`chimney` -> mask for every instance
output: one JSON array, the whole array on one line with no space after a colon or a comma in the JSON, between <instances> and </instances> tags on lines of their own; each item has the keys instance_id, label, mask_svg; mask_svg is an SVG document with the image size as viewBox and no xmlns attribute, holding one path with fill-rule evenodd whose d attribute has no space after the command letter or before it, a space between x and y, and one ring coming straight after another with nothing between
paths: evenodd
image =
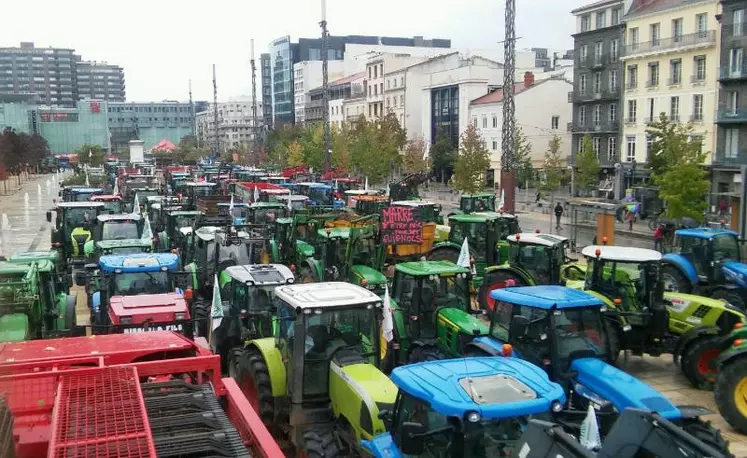
<instances>
[{"instance_id":1,"label":"chimney","mask_svg":"<svg viewBox=\"0 0 747 458\"><path fill-rule=\"evenodd\" d=\"M530 71L526 71L524 75L524 86L527 87L532 86L535 82L535 78L534 74Z\"/></svg>"}]
</instances>

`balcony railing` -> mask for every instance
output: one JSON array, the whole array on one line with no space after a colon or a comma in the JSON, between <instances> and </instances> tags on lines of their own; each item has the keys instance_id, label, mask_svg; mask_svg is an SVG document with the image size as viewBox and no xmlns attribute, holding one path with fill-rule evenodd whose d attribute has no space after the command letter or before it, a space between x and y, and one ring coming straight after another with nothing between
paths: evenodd
<instances>
[{"instance_id":1,"label":"balcony railing","mask_svg":"<svg viewBox=\"0 0 747 458\"><path fill-rule=\"evenodd\" d=\"M743 80L747 79L747 64L742 64L744 65L734 67L730 66L723 66L719 68L719 81L736 81Z\"/></svg>"},{"instance_id":2,"label":"balcony railing","mask_svg":"<svg viewBox=\"0 0 747 458\"><path fill-rule=\"evenodd\" d=\"M699 32L645 42L632 44L627 45L623 47L623 56L629 56L647 53L667 51L678 49L683 47L711 45L716 43L716 31L710 30L708 31Z\"/></svg>"},{"instance_id":3,"label":"balcony railing","mask_svg":"<svg viewBox=\"0 0 747 458\"><path fill-rule=\"evenodd\" d=\"M616 121L604 121L594 122L593 120L589 120L584 123L579 122L573 123L568 123L568 131L575 133L611 132L617 132L619 129L619 123Z\"/></svg>"},{"instance_id":4,"label":"balcony railing","mask_svg":"<svg viewBox=\"0 0 747 458\"><path fill-rule=\"evenodd\" d=\"M694 84L699 83L704 83L706 80L706 76L704 72L703 74L697 75L699 74L692 75L690 78L690 82Z\"/></svg>"},{"instance_id":5,"label":"balcony railing","mask_svg":"<svg viewBox=\"0 0 747 458\"><path fill-rule=\"evenodd\" d=\"M712 163L713 165L730 166L738 167L743 165L747 165L747 149L743 148L737 152L731 151L727 152L724 148L720 148L713 156Z\"/></svg>"},{"instance_id":6,"label":"balcony railing","mask_svg":"<svg viewBox=\"0 0 747 458\"><path fill-rule=\"evenodd\" d=\"M627 83L626 81L625 88L628 89L636 89L637 87L637 81L628 81Z\"/></svg>"},{"instance_id":7,"label":"balcony railing","mask_svg":"<svg viewBox=\"0 0 747 458\"><path fill-rule=\"evenodd\" d=\"M682 78L680 77L676 78L668 78L667 81L667 85L669 86L680 85L682 82Z\"/></svg>"},{"instance_id":8,"label":"balcony railing","mask_svg":"<svg viewBox=\"0 0 747 458\"><path fill-rule=\"evenodd\" d=\"M718 123L747 123L747 109L743 108L733 109L726 108L718 109L717 120Z\"/></svg>"},{"instance_id":9,"label":"balcony railing","mask_svg":"<svg viewBox=\"0 0 747 458\"><path fill-rule=\"evenodd\" d=\"M570 92L568 96L569 98L569 102L583 102L601 100L617 99L621 97L618 89L614 88L611 90L604 90L579 93Z\"/></svg>"}]
</instances>

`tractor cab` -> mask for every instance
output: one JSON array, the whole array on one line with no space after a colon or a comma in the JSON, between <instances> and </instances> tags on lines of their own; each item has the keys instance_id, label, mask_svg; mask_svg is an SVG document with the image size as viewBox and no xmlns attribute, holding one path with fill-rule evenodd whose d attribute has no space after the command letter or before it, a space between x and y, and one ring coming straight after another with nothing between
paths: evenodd
<instances>
[{"instance_id":1,"label":"tractor cab","mask_svg":"<svg viewBox=\"0 0 747 458\"><path fill-rule=\"evenodd\" d=\"M473 316L470 299L470 270L447 261L421 261L396 264L392 289L392 305L394 320L394 342L398 345L393 345L389 363L393 367L408 363L459 356L463 346L476 336L487 334L487 326L479 319Z\"/></svg>"},{"instance_id":2,"label":"tractor cab","mask_svg":"<svg viewBox=\"0 0 747 458\"><path fill-rule=\"evenodd\" d=\"M377 190L351 190L349 191L345 191L345 203L347 207L352 209L361 216L379 214L381 210L389 205L389 198Z\"/></svg>"},{"instance_id":3,"label":"tractor cab","mask_svg":"<svg viewBox=\"0 0 747 458\"><path fill-rule=\"evenodd\" d=\"M550 381L542 370L519 358L479 358L433 361L396 368L390 376L399 390L396 403L387 417L391 423L389 431L363 443L363 447L375 458L395 456L422 457L494 457L523 456L517 446L530 419L550 420L552 413L562 410L566 397L561 386ZM393 449L400 453L393 454Z\"/></svg>"},{"instance_id":4,"label":"tractor cab","mask_svg":"<svg viewBox=\"0 0 747 458\"><path fill-rule=\"evenodd\" d=\"M321 183L309 182L305 182L301 183L298 183L299 189L299 194L309 197L308 206L326 206L330 207L334 205L332 194L332 187Z\"/></svg>"},{"instance_id":5,"label":"tractor cab","mask_svg":"<svg viewBox=\"0 0 747 458\"><path fill-rule=\"evenodd\" d=\"M399 207L410 207L418 209L418 219L422 220L425 223L443 224L443 217L441 214L442 206L431 201L421 200L404 200L402 201L393 201L390 206Z\"/></svg>"},{"instance_id":6,"label":"tractor cab","mask_svg":"<svg viewBox=\"0 0 747 458\"><path fill-rule=\"evenodd\" d=\"M276 202L253 202L248 208L248 219L245 223L273 225L277 219L290 216L287 208L287 204Z\"/></svg>"},{"instance_id":7,"label":"tractor cab","mask_svg":"<svg viewBox=\"0 0 747 458\"><path fill-rule=\"evenodd\" d=\"M487 212L496 212L496 196L492 193L479 193L477 194L463 194L460 198L460 211L464 213Z\"/></svg>"},{"instance_id":8,"label":"tractor cab","mask_svg":"<svg viewBox=\"0 0 747 458\"><path fill-rule=\"evenodd\" d=\"M172 172L168 181L168 187L170 187L170 190L173 195L184 193L186 189L186 183L190 178L190 172L174 172L173 174Z\"/></svg>"},{"instance_id":9,"label":"tractor cab","mask_svg":"<svg viewBox=\"0 0 747 458\"><path fill-rule=\"evenodd\" d=\"M165 223L159 222L155 229L158 235L159 247L159 251L169 251L183 246L183 238L187 237L191 234L192 228L195 223L203 214L198 211L192 211L182 210L180 206L179 209L165 211Z\"/></svg>"},{"instance_id":10,"label":"tractor cab","mask_svg":"<svg viewBox=\"0 0 747 458\"><path fill-rule=\"evenodd\" d=\"M145 204L147 209L147 205L157 202L161 202L162 198L160 189L156 187L144 187L133 190L133 200L136 195L141 204Z\"/></svg>"},{"instance_id":11,"label":"tractor cab","mask_svg":"<svg viewBox=\"0 0 747 458\"><path fill-rule=\"evenodd\" d=\"M290 199L290 206L293 211L306 209L309 198L306 196L300 195L296 195L287 194L283 195L278 195L276 200L287 208L288 208L288 202Z\"/></svg>"},{"instance_id":12,"label":"tractor cab","mask_svg":"<svg viewBox=\"0 0 747 458\"><path fill-rule=\"evenodd\" d=\"M46 212L47 222L52 222L52 211L56 212L56 218L51 237L52 246L54 250L60 251L62 261L66 268L73 264L84 264L85 250L84 245L94 237L92 232L97 216L102 213L105 206L103 202L89 202L64 202L58 203L54 210Z\"/></svg>"},{"instance_id":13,"label":"tractor cab","mask_svg":"<svg viewBox=\"0 0 747 458\"><path fill-rule=\"evenodd\" d=\"M103 194L103 188L93 188L83 186L85 187L70 187L69 192L69 199L65 199L65 195L67 190L63 190L63 202L85 202L91 200L91 197Z\"/></svg>"},{"instance_id":14,"label":"tractor cab","mask_svg":"<svg viewBox=\"0 0 747 458\"><path fill-rule=\"evenodd\" d=\"M273 203L281 203L280 196L287 196L291 194L291 190L284 188L277 189L271 188L268 188L259 190L260 202Z\"/></svg>"},{"instance_id":15,"label":"tractor cab","mask_svg":"<svg viewBox=\"0 0 747 458\"><path fill-rule=\"evenodd\" d=\"M95 202L103 202L105 205L103 211L107 213L117 214L124 212L124 204L121 196L109 195L94 195L90 197L90 201Z\"/></svg>"},{"instance_id":16,"label":"tractor cab","mask_svg":"<svg viewBox=\"0 0 747 458\"><path fill-rule=\"evenodd\" d=\"M73 201L73 190L76 189L89 188L88 186L82 185L67 185L61 187L58 194L62 202L69 202Z\"/></svg>"},{"instance_id":17,"label":"tractor cab","mask_svg":"<svg viewBox=\"0 0 747 458\"><path fill-rule=\"evenodd\" d=\"M197 197L212 196L216 194L216 183L204 182L185 182L186 191L185 195L186 203L186 208L191 209L195 209L196 207Z\"/></svg>"},{"instance_id":18,"label":"tractor cab","mask_svg":"<svg viewBox=\"0 0 747 458\"><path fill-rule=\"evenodd\" d=\"M97 217L96 224L93 229L93 239L85 243L85 255L90 259L102 254L126 254L150 252L153 248L153 241L150 237L143 239L143 220L139 214L102 214Z\"/></svg>"},{"instance_id":19,"label":"tractor cab","mask_svg":"<svg viewBox=\"0 0 747 458\"><path fill-rule=\"evenodd\" d=\"M248 211L250 204L245 202L232 202L218 202L217 207L218 215L232 218L235 224L244 224L248 222Z\"/></svg>"}]
</instances>

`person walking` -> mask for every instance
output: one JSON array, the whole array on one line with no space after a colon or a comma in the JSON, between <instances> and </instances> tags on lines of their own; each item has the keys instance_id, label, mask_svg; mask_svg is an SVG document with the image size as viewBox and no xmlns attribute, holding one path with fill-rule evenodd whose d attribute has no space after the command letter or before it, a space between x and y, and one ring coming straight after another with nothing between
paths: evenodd
<instances>
[{"instance_id":1,"label":"person walking","mask_svg":"<svg viewBox=\"0 0 747 458\"><path fill-rule=\"evenodd\" d=\"M663 245L662 245L664 233L664 227L662 224L658 224L653 234L654 238L654 250L661 252L663 252Z\"/></svg>"},{"instance_id":2,"label":"person walking","mask_svg":"<svg viewBox=\"0 0 747 458\"><path fill-rule=\"evenodd\" d=\"M541 192L539 190L536 194L536 198L535 203L538 204L540 203L541 196Z\"/></svg>"},{"instance_id":3,"label":"person walking","mask_svg":"<svg viewBox=\"0 0 747 458\"><path fill-rule=\"evenodd\" d=\"M634 211L630 210L629 210L626 216L626 218L629 224L629 231L633 232L633 224L635 220L635 215Z\"/></svg>"},{"instance_id":4,"label":"person walking","mask_svg":"<svg viewBox=\"0 0 747 458\"><path fill-rule=\"evenodd\" d=\"M554 212L556 219L556 229L558 230L562 230L561 225L561 218L563 214L564 210L563 207L559 201L554 208Z\"/></svg>"}]
</instances>

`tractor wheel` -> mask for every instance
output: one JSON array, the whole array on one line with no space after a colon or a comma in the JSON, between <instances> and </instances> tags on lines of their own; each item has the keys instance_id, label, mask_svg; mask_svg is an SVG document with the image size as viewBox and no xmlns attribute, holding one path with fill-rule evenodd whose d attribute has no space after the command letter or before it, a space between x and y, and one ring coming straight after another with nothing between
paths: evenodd
<instances>
[{"instance_id":1,"label":"tractor wheel","mask_svg":"<svg viewBox=\"0 0 747 458\"><path fill-rule=\"evenodd\" d=\"M412 350L408 359L408 363L412 363L443 360L449 357L437 348L432 346L418 346Z\"/></svg>"},{"instance_id":2,"label":"tractor wheel","mask_svg":"<svg viewBox=\"0 0 747 458\"><path fill-rule=\"evenodd\" d=\"M710 296L714 299L720 299L725 301L730 304L735 306L741 310L745 310L747 305L741 295L737 291L724 289L720 289L713 292L714 293Z\"/></svg>"},{"instance_id":3,"label":"tractor wheel","mask_svg":"<svg viewBox=\"0 0 747 458\"><path fill-rule=\"evenodd\" d=\"M681 356L682 361L681 366L683 373L694 388L699 389L708 390L712 389L717 377L717 359L721 352L720 346L721 338L715 335L701 337L696 340L686 348Z\"/></svg>"},{"instance_id":4,"label":"tractor wheel","mask_svg":"<svg viewBox=\"0 0 747 458\"><path fill-rule=\"evenodd\" d=\"M429 261L435 261L446 260L455 263L459 260L459 251L452 248L444 247L442 248L437 248L433 250L426 255L426 259Z\"/></svg>"},{"instance_id":5,"label":"tractor wheel","mask_svg":"<svg viewBox=\"0 0 747 458\"><path fill-rule=\"evenodd\" d=\"M211 303L205 300L198 299L193 302L192 317L195 322L195 326L198 336L207 338L208 334L208 323L210 320Z\"/></svg>"},{"instance_id":6,"label":"tractor wheel","mask_svg":"<svg viewBox=\"0 0 747 458\"><path fill-rule=\"evenodd\" d=\"M303 437L299 452L299 457L318 458L332 458L344 455L339 443L332 430L320 428L311 428L303 432Z\"/></svg>"},{"instance_id":7,"label":"tractor wheel","mask_svg":"<svg viewBox=\"0 0 747 458\"><path fill-rule=\"evenodd\" d=\"M620 333L623 332L620 326L614 325L610 321L605 319L603 322L603 325L608 336L609 341L610 355L610 364L616 365L619 359L620 351Z\"/></svg>"},{"instance_id":8,"label":"tractor wheel","mask_svg":"<svg viewBox=\"0 0 747 458\"><path fill-rule=\"evenodd\" d=\"M237 366L236 371L239 378L237 382L241 390L254 409L260 417L265 425L271 428L273 426L275 414L274 409L274 403L268 367L263 357L259 351L255 349L242 349L238 355L232 352L237 361Z\"/></svg>"},{"instance_id":9,"label":"tractor wheel","mask_svg":"<svg viewBox=\"0 0 747 458\"><path fill-rule=\"evenodd\" d=\"M714 390L715 401L719 412L723 417L734 429L743 434L747 434L747 358L739 357L739 358L722 366L717 378Z\"/></svg>"},{"instance_id":10,"label":"tractor wheel","mask_svg":"<svg viewBox=\"0 0 747 458\"><path fill-rule=\"evenodd\" d=\"M734 456L729 450L729 442L722 437L721 431L713 427L710 421L705 422L698 418L683 419L679 425L683 430L697 438L707 445L721 452L721 456L734 458Z\"/></svg>"},{"instance_id":11,"label":"tractor wheel","mask_svg":"<svg viewBox=\"0 0 747 458\"><path fill-rule=\"evenodd\" d=\"M670 265L664 265L661 269L661 278L664 286L664 290L674 292L690 293L692 289L692 286L685 276L674 266Z\"/></svg>"},{"instance_id":12,"label":"tractor wheel","mask_svg":"<svg viewBox=\"0 0 747 458\"><path fill-rule=\"evenodd\" d=\"M76 310L77 300L77 296L68 295L66 298L65 323L65 327L70 333L74 335L74 331L77 326Z\"/></svg>"},{"instance_id":13,"label":"tractor wheel","mask_svg":"<svg viewBox=\"0 0 747 458\"><path fill-rule=\"evenodd\" d=\"M228 358L227 369L228 376L234 379L238 385L241 383L241 361L244 354L244 349L243 345L241 346L237 346L229 349L227 357Z\"/></svg>"},{"instance_id":14,"label":"tractor wheel","mask_svg":"<svg viewBox=\"0 0 747 458\"><path fill-rule=\"evenodd\" d=\"M527 286L526 282L518 275L513 272L506 270L496 270L486 274L483 283L480 287L478 293L478 302L481 309L493 312L495 305L495 300L490 297L490 292L495 289L502 289L511 286L521 287L522 286ZM509 283L513 280L513 284Z\"/></svg>"}]
</instances>

